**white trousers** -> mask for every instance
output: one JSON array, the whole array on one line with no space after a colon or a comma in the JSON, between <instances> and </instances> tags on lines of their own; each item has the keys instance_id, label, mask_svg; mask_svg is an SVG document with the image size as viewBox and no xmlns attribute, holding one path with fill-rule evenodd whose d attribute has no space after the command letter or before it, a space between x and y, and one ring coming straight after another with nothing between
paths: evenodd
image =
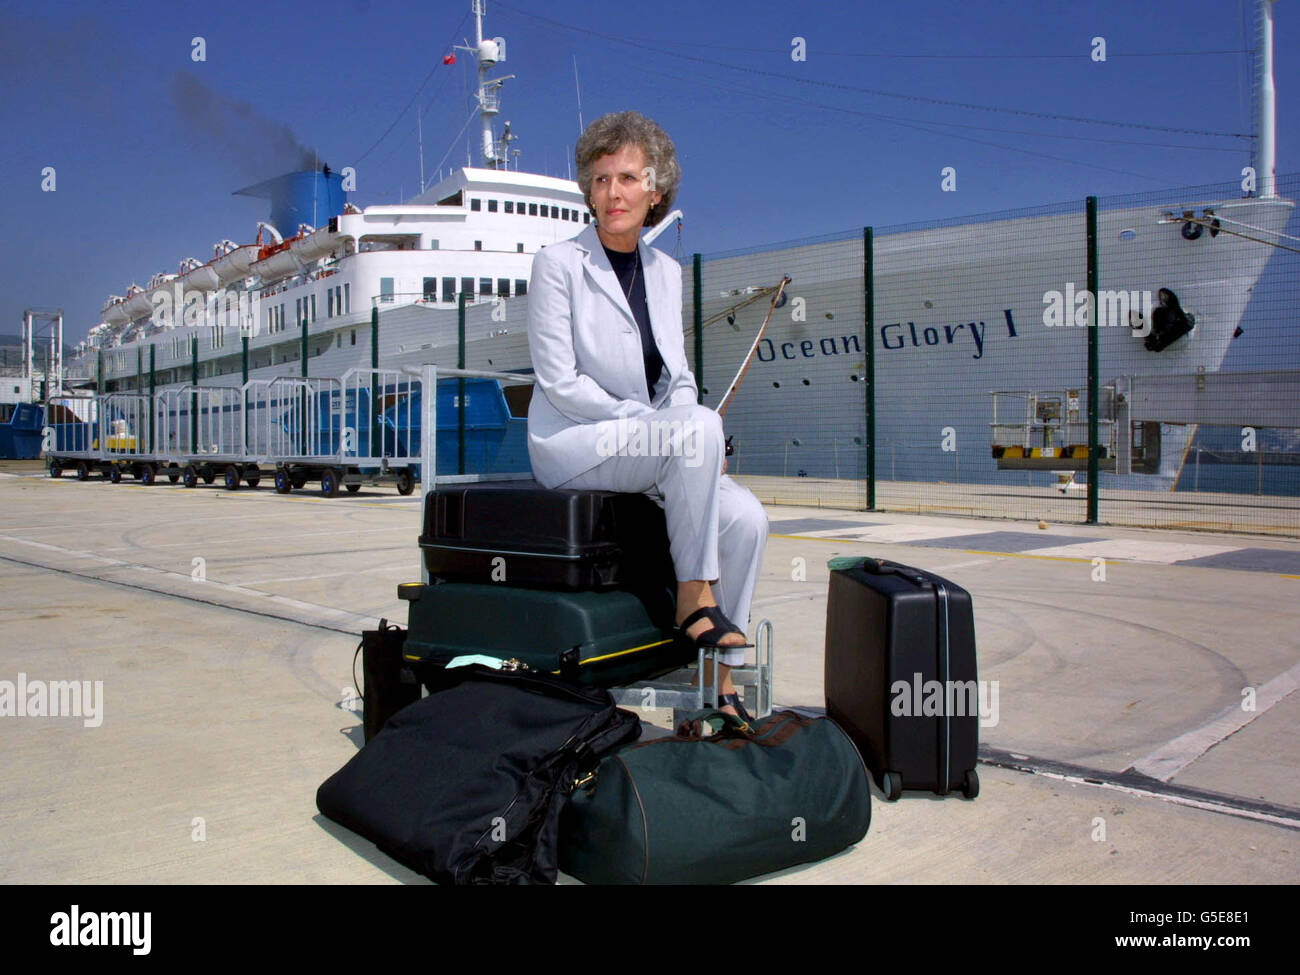
<instances>
[{"instance_id":1,"label":"white trousers","mask_svg":"<svg viewBox=\"0 0 1300 975\"><path fill-rule=\"evenodd\" d=\"M678 581L705 580L714 583L714 595L724 614L748 633L750 609L768 535L768 520L760 502L748 490L720 473L726 452L721 420L715 412L698 404L657 410L654 416L621 421L617 438L610 437L609 454L600 464L557 487L645 493L664 508L672 558ZM741 666L746 658L744 649L719 652L716 659L728 666Z\"/></svg>"}]
</instances>

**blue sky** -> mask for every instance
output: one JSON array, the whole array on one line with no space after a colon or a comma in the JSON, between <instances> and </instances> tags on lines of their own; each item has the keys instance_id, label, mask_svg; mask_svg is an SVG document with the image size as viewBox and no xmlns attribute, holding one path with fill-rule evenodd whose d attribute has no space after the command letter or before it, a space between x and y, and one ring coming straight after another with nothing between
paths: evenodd
<instances>
[{"instance_id":1,"label":"blue sky","mask_svg":"<svg viewBox=\"0 0 1300 975\"><path fill-rule=\"evenodd\" d=\"M1251 111L1247 48L1253 45L1253 3L1225 0L848 3L736 2L599 5L568 0L487 0L486 34L507 39L505 106L525 169L564 177L578 131L575 56L585 120L632 107L658 120L675 140L683 165L684 250L705 253L845 230L1238 178L1250 155ZM359 205L397 202L417 191L416 113L422 118L426 172L464 164L474 65L462 52L450 68L441 61L474 30L468 0L412 4L371 0L205 4L6 3L0 13L5 234L0 238L3 332L16 332L24 306L63 306L69 342L83 338L106 297L192 256L206 261L220 238L249 241L265 204L231 192L284 169L272 148L277 141L309 147L334 168L356 167ZM1279 173L1295 170L1300 65L1285 52L1300 50L1300 3L1276 3ZM205 116L177 91L200 92L218 111ZM941 169L957 169L957 192L941 191ZM1091 59L1093 37L1105 38L1107 61ZM794 37L806 39L806 61L791 60ZM56 171L56 191L41 191L43 168ZM204 38L206 61L192 61L192 38Z\"/></svg>"}]
</instances>

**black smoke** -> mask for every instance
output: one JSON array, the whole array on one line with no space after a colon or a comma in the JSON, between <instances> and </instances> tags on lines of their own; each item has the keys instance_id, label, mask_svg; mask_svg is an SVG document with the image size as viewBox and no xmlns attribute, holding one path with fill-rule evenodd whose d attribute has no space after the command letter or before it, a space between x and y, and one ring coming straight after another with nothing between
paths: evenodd
<instances>
[{"instance_id":1,"label":"black smoke","mask_svg":"<svg viewBox=\"0 0 1300 975\"><path fill-rule=\"evenodd\" d=\"M250 180L267 178L287 172L318 168L318 156L314 149L302 144L288 124L268 118L247 101L228 97L216 91L192 73L179 72L171 78L170 92L183 126L196 142L222 152L244 177Z\"/></svg>"}]
</instances>

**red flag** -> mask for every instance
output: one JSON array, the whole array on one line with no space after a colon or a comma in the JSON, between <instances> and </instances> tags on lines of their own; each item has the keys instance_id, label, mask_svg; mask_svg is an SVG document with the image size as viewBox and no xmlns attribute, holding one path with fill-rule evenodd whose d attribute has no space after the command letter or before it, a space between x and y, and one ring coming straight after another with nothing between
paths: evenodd
<instances>
[{"instance_id":1,"label":"red flag","mask_svg":"<svg viewBox=\"0 0 1300 975\"><path fill-rule=\"evenodd\" d=\"M454 54L449 54L444 56L443 63L445 65L451 65L456 63L456 58Z\"/></svg>"}]
</instances>

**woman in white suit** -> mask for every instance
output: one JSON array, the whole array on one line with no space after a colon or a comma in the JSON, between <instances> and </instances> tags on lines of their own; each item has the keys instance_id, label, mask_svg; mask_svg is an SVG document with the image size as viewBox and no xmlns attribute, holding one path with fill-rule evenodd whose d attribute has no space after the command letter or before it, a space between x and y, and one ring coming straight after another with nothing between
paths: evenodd
<instances>
[{"instance_id":1,"label":"woman in white suit","mask_svg":"<svg viewBox=\"0 0 1300 975\"><path fill-rule=\"evenodd\" d=\"M535 256L529 288L528 337L537 384L528 419L530 460L536 477L544 486L646 493L663 505L678 584L676 619L681 632L696 645L718 647L719 706L747 719L730 675L731 668L743 664L747 642L739 623L746 626L767 536L767 518L757 498L723 474L725 452L721 421L715 412L698 404L696 383L686 361L683 339L681 269L676 262L640 241L640 230L669 210L681 177L672 141L656 123L633 111L603 116L588 127L575 148L578 181L596 221L573 239L545 247Z\"/></svg>"}]
</instances>

